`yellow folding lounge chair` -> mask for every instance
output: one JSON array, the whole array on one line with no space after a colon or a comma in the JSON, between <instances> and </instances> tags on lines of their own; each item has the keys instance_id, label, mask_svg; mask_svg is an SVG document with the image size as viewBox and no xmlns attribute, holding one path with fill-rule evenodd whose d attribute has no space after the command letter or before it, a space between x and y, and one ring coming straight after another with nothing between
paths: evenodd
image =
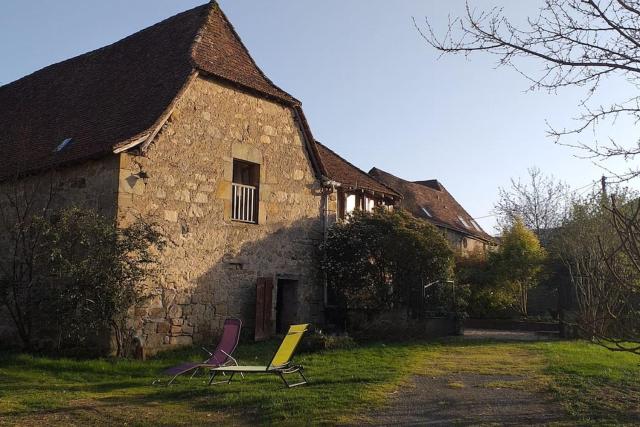
<instances>
[{"instance_id":1,"label":"yellow folding lounge chair","mask_svg":"<svg viewBox=\"0 0 640 427\"><path fill-rule=\"evenodd\" d=\"M230 376L228 380L216 382L215 384L222 382L230 383L236 373L265 373L278 375L289 388L309 383L303 373L303 366L299 365L292 365L291 359L296 349L309 325L307 324L291 325L289 330L268 366L226 366L210 369L211 375L209 385L214 384L214 379L218 373L228 374L229 372ZM302 381L292 384L285 379L285 375L297 373L301 376Z\"/></svg>"}]
</instances>

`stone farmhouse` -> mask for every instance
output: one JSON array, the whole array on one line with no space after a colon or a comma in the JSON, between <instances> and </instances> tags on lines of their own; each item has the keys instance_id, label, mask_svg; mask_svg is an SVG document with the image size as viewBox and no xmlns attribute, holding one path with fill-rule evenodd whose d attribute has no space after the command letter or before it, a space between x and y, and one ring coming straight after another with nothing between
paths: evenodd
<instances>
[{"instance_id":1,"label":"stone farmhouse","mask_svg":"<svg viewBox=\"0 0 640 427\"><path fill-rule=\"evenodd\" d=\"M212 2L177 15L108 46L50 66L0 88L0 145L4 151L0 169L0 192L21 185L31 185L37 199L45 199L50 188L56 188L53 207L76 206L95 209L122 227L141 217L158 223L169 244L160 256L160 272L147 283L154 297L131 319L148 352L201 342L217 332L226 316L241 317L247 330L259 339L284 330L291 322L322 322L325 293L323 280L315 269L318 248L330 224L354 209L395 204L401 196L315 141L299 101L273 83L260 70L216 2ZM6 312L0 314L0 341L7 343L16 339Z\"/></svg>"},{"instance_id":2,"label":"stone farmhouse","mask_svg":"<svg viewBox=\"0 0 640 427\"><path fill-rule=\"evenodd\" d=\"M461 255L467 255L479 251L483 253L496 245L495 240L483 230L473 217L464 209L439 181L434 179L414 182L404 180L375 167L368 172L373 178L395 190L403 196L399 206L412 213L415 217L424 219L432 223L442 231L454 250Z\"/></svg>"},{"instance_id":3,"label":"stone farmhouse","mask_svg":"<svg viewBox=\"0 0 640 427\"><path fill-rule=\"evenodd\" d=\"M124 228L140 217L157 223L168 243L160 255L158 273L146 283L153 297L134 313L131 320L148 353L204 341L218 333L226 316L240 317L247 333L258 340L286 330L289 324L302 321L322 324L328 304L324 280L316 269L319 248L331 223L345 219L355 209L402 206L417 216L435 223L463 252L493 244L491 239L437 181L410 183L376 169L367 174L315 140L303 112L301 102L274 84L258 67L216 1L179 14L113 44L45 68L0 88L0 192L29 190L35 206L49 203L53 209L71 206L94 209ZM0 311L0 344L18 340L7 312ZM0 251L8 241L0 234Z\"/></svg>"}]
</instances>

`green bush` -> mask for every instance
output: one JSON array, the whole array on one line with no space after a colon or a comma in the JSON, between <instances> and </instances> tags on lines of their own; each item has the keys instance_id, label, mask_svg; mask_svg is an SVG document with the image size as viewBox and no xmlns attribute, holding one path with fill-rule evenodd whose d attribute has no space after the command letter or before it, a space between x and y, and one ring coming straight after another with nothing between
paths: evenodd
<instances>
[{"instance_id":1,"label":"green bush","mask_svg":"<svg viewBox=\"0 0 640 427\"><path fill-rule=\"evenodd\" d=\"M114 220L90 210L69 208L44 215L33 215L14 226L7 240L13 243L12 250L0 255L0 306L4 306L11 315L26 350L32 349L35 341L47 342L45 350L71 350L81 353L87 350L101 352L107 348L106 342L113 335L119 357L127 353L126 344L131 341L132 329L127 323L129 310L146 299L144 283L156 261L156 251L162 248L164 241L152 224L138 221L127 227L117 227ZM6 268L10 264L30 266L28 270Z\"/></svg>"},{"instance_id":2,"label":"green bush","mask_svg":"<svg viewBox=\"0 0 640 427\"><path fill-rule=\"evenodd\" d=\"M467 257L458 260L456 266L456 277L459 284L469 286L468 313L471 317L482 318L497 318L512 317L519 314L526 317L529 291L540 283L546 259L546 253L536 236L518 220L513 225L510 229L505 230L500 247L494 252L486 253L474 253Z\"/></svg>"},{"instance_id":3,"label":"green bush","mask_svg":"<svg viewBox=\"0 0 640 427\"><path fill-rule=\"evenodd\" d=\"M356 211L349 221L335 224L329 231L324 249L325 257L322 263L322 268L327 278L330 295L333 302L345 312L355 310L372 315L399 306L407 307L414 314L424 310L423 287L430 282L449 279L452 274L453 254L446 240L434 226L403 211L387 211L380 209L372 213ZM433 301L437 306L441 301Z\"/></svg>"},{"instance_id":4,"label":"green bush","mask_svg":"<svg viewBox=\"0 0 640 427\"><path fill-rule=\"evenodd\" d=\"M497 278L497 283L503 284L502 288L511 291L515 295L516 307L522 316L527 317L528 298L529 290L539 284L547 256L547 254L536 235L523 224L522 220L516 219L513 225L503 232L501 244L496 252L490 254L490 262Z\"/></svg>"},{"instance_id":5,"label":"green bush","mask_svg":"<svg viewBox=\"0 0 640 427\"><path fill-rule=\"evenodd\" d=\"M477 318L498 318L511 317L515 312L513 308L516 303L515 290L510 288L507 283L498 281L496 274L488 257L484 252L475 252L468 256L459 258L456 262L456 281L459 287L466 287L466 310L470 317Z\"/></svg>"}]
</instances>

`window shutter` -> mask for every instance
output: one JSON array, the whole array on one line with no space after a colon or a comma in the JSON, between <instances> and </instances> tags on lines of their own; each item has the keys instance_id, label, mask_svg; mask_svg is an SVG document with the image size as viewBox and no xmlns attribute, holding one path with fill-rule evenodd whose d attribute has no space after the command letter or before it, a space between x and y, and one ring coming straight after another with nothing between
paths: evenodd
<instances>
[{"instance_id":1,"label":"window shutter","mask_svg":"<svg viewBox=\"0 0 640 427\"><path fill-rule=\"evenodd\" d=\"M271 321L272 305L273 278L268 277L257 278L256 287L256 301L255 328L254 339L257 341L265 340L271 337L272 329Z\"/></svg>"}]
</instances>

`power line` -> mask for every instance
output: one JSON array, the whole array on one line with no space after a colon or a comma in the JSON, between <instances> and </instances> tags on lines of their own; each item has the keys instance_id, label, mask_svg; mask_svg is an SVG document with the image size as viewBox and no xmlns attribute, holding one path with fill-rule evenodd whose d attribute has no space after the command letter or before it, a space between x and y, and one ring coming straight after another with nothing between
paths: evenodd
<instances>
[{"instance_id":1,"label":"power line","mask_svg":"<svg viewBox=\"0 0 640 427\"><path fill-rule=\"evenodd\" d=\"M589 190L593 189L593 187L601 181L601 177L600 179L593 180L586 184L575 189L570 190L568 194L576 194L577 196L581 196ZM499 213L491 213L493 214L488 214L481 216L471 218L475 220L482 219L499 216ZM610 178L613 176L605 176L605 178Z\"/></svg>"},{"instance_id":2,"label":"power line","mask_svg":"<svg viewBox=\"0 0 640 427\"><path fill-rule=\"evenodd\" d=\"M482 216L477 217L473 217L471 218L475 220L482 219L492 217L494 217L498 215L499 214L493 213L495 214L490 214Z\"/></svg>"}]
</instances>

